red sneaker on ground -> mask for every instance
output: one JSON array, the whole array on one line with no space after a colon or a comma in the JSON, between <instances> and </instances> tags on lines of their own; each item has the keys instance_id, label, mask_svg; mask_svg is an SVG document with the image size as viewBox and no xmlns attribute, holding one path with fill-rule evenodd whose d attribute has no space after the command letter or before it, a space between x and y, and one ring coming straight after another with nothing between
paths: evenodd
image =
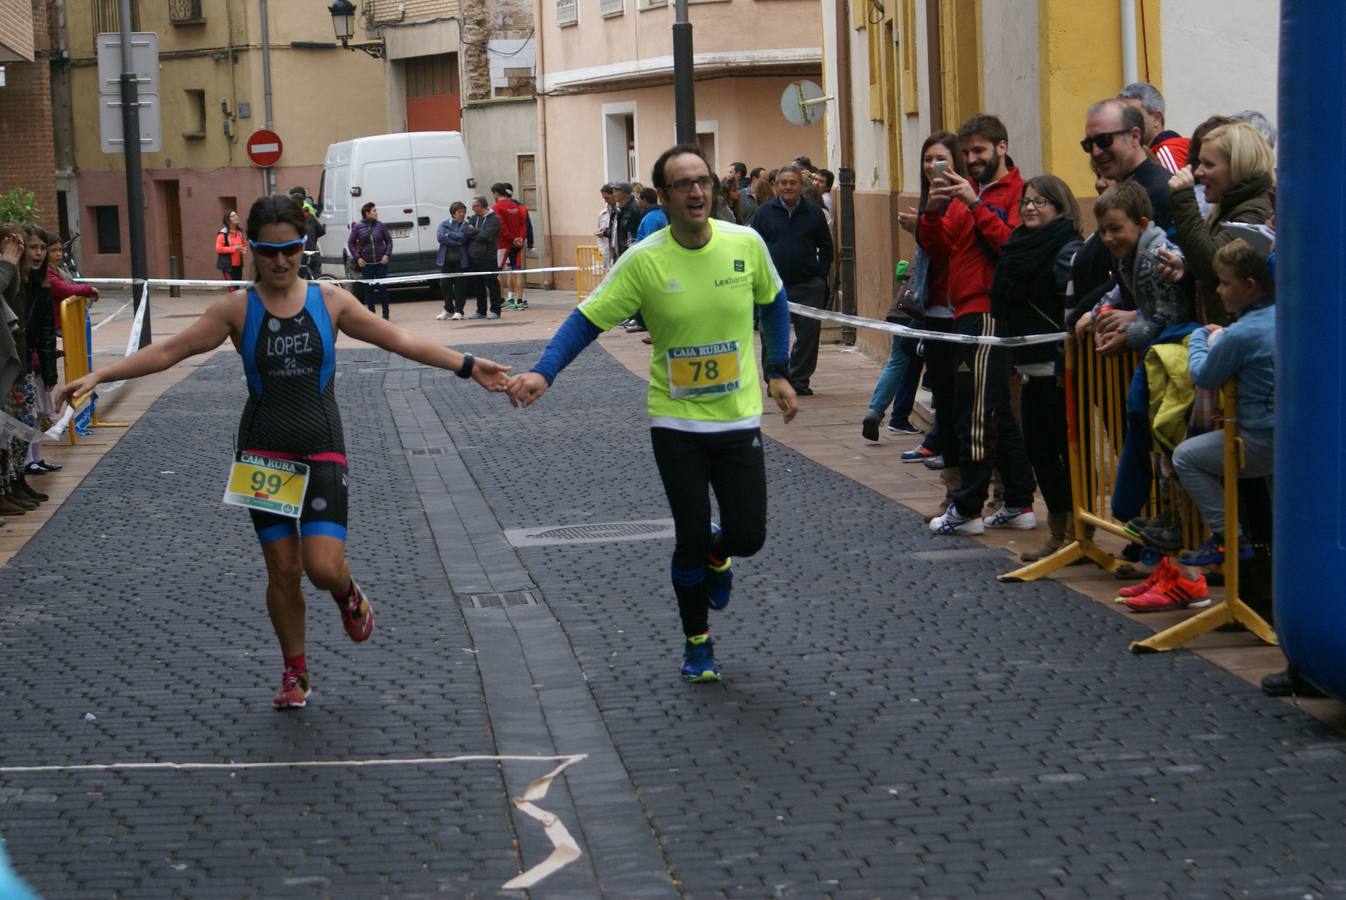
<instances>
[{"instance_id":1,"label":"red sneaker on ground","mask_svg":"<svg viewBox=\"0 0 1346 900\"><path fill-rule=\"evenodd\" d=\"M372 633L374 625L374 618L371 605L356 581L352 577L351 582L352 590L345 601L337 601L341 612L343 625L352 642L362 642L368 639Z\"/></svg>"},{"instance_id":2,"label":"red sneaker on ground","mask_svg":"<svg viewBox=\"0 0 1346 900\"><path fill-rule=\"evenodd\" d=\"M1118 598L1123 599L1139 597L1153 589L1165 585L1167 581L1177 576L1181 570L1166 556L1161 558L1160 563L1145 580L1137 584L1124 587L1118 590Z\"/></svg>"},{"instance_id":3,"label":"red sneaker on ground","mask_svg":"<svg viewBox=\"0 0 1346 900\"><path fill-rule=\"evenodd\" d=\"M307 672L300 672L290 669L286 669L283 676L281 688L273 700L274 705L277 710L295 709L305 707L307 699L311 692L309 676Z\"/></svg>"},{"instance_id":4,"label":"red sneaker on ground","mask_svg":"<svg viewBox=\"0 0 1346 900\"><path fill-rule=\"evenodd\" d=\"M1192 581L1183 576L1180 570L1177 575L1164 583L1159 584L1143 595L1125 600L1126 605L1134 612L1153 612L1205 607L1211 604L1205 576L1199 574L1196 580Z\"/></svg>"}]
</instances>

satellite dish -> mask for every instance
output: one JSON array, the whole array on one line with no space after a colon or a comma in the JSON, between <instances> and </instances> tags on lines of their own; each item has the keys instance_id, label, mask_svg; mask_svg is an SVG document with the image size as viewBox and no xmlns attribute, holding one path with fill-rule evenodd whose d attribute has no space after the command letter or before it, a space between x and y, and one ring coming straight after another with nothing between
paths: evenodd
<instances>
[{"instance_id":1,"label":"satellite dish","mask_svg":"<svg viewBox=\"0 0 1346 900\"><path fill-rule=\"evenodd\" d=\"M787 85L781 97L781 110L787 121L796 126L811 126L823 120L823 107L827 99L819 85L809 80L800 80Z\"/></svg>"}]
</instances>

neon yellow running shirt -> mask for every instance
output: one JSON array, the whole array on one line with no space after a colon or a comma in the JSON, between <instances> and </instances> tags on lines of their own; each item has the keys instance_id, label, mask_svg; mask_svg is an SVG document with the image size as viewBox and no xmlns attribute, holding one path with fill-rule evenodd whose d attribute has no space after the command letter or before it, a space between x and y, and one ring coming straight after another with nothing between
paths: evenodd
<instances>
[{"instance_id":1,"label":"neon yellow running shirt","mask_svg":"<svg viewBox=\"0 0 1346 900\"><path fill-rule=\"evenodd\" d=\"M762 404L754 337L754 305L770 304L783 287L760 235L750 228L711 219L712 237L706 245L693 251L676 243L667 227L652 234L627 250L579 310L596 327L604 332L639 312L652 338L648 408L652 426L702 433L760 427Z\"/></svg>"}]
</instances>

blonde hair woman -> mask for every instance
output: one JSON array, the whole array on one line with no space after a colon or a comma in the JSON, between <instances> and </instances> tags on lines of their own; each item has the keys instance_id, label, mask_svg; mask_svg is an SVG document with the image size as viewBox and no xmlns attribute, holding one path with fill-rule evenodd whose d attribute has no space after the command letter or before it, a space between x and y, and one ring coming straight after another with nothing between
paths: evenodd
<instances>
[{"instance_id":1,"label":"blonde hair woman","mask_svg":"<svg viewBox=\"0 0 1346 900\"><path fill-rule=\"evenodd\" d=\"M1196 277L1198 310L1206 322L1225 324L1229 318L1215 291L1218 279L1212 266L1217 250L1239 237L1225 226L1230 222L1259 225L1267 223L1274 214L1275 155L1265 138L1253 127L1242 121L1218 126L1203 137L1197 156L1189 161L1191 168L1180 169L1169 181L1176 241L1185 254L1185 268ZM1213 205L1208 216L1202 217L1195 193L1196 182L1203 184L1206 200Z\"/></svg>"}]
</instances>

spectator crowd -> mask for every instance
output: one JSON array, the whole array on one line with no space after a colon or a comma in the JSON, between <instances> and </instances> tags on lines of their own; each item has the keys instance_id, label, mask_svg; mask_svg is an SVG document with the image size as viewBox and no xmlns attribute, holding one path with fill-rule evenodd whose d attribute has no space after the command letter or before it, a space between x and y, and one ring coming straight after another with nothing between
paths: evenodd
<instances>
[{"instance_id":1,"label":"spectator crowd","mask_svg":"<svg viewBox=\"0 0 1346 900\"><path fill-rule=\"evenodd\" d=\"M1225 534L1219 390L1235 382L1245 460L1239 479L1266 479L1272 470L1274 385L1275 129L1255 110L1210 117L1186 136L1169 127L1162 93L1148 83L1134 83L1088 107L1080 143L1096 178L1091 223L1067 183L1048 172L1028 177L1013 163L1009 131L994 114L972 115L956 132L935 132L921 146L919 198L914 208L897 213L897 224L914 237L915 257L900 263L888 321L963 337L963 342L896 337L860 428L865 439L877 441L885 416L892 434L921 434L911 420L919 387L928 389L934 424L901 460L941 471L946 496L927 524L933 535L979 535L987 529L1040 530L1034 496L1048 512L1042 540L1020 555L1027 564L1064 549L1076 534L1067 423L1066 341L1049 338L1010 347L976 339L1067 335L1082 354L1135 359L1135 375L1111 398L1125 413L1109 511L1133 542L1123 552L1130 561L1161 555L1149 576L1120 590L1118 600L1137 613L1205 607L1227 552L1248 560L1255 552L1250 534L1269 538L1269 524L1256 518L1235 534ZM714 179L714 217L755 229L766 243L792 303L826 309L833 307L832 174L801 156L775 170L735 163ZM613 264L632 244L666 224L655 193L630 182L606 184L595 234L605 263ZM808 396L818 354L819 320L792 314L795 335L788 373L798 395ZM1267 678L1269 693L1314 691L1290 672ZM1184 546L1185 524L1203 526L1198 546ZM1201 522L1183 523L1183 508L1194 509ZM1191 504L1170 502L1176 487Z\"/></svg>"}]
</instances>

